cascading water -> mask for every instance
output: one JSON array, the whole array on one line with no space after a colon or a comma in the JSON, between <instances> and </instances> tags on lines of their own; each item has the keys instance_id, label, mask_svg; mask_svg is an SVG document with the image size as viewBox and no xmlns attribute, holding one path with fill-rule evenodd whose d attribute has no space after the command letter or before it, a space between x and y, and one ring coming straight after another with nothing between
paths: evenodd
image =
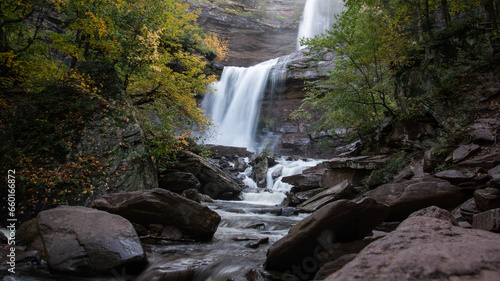
<instances>
[{"instance_id":1,"label":"cascading water","mask_svg":"<svg viewBox=\"0 0 500 281\"><path fill-rule=\"evenodd\" d=\"M300 38L311 38L322 33L330 29L335 20L335 15L339 13L343 8L343 0L307 0L299 27L297 39L297 50L303 49L303 47L300 43Z\"/></svg>"},{"instance_id":2,"label":"cascading water","mask_svg":"<svg viewBox=\"0 0 500 281\"><path fill-rule=\"evenodd\" d=\"M206 97L203 102L202 106L215 125L214 138L209 140L208 143L230 146L245 147L250 151L256 151L254 134L256 127L260 111L260 102L266 86L271 69L277 64L278 59L273 59L248 68L238 67L225 67L222 74L220 81L213 85L214 94Z\"/></svg>"},{"instance_id":3,"label":"cascading water","mask_svg":"<svg viewBox=\"0 0 500 281\"><path fill-rule=\"evenodd\" d=\"M267 188L260 188L249 177L245 178L245 183L253 191L243 194L245 200L236 202L218 200L205 204L218 212L222 219L212 241L208 243L189 243L165 246L148 246L150 251L150 264L135 281L149 280L203 281L208 280L247 280L245 275L249 270L258 268L264 263L266 247L257 245L258 249L249 249L247 243L268 239L269 245L286 235L290 227L304 218L305 214L294 215L279 205L286 196L285 192L290 190L291 186L281 181L283 177L301 173L305 169L322 162L318 160L303 160L293 161L282 159L267 171ZM283 76L285 72L282 66L286 64L286 58L270 60L249 68L233 67L226 67L219 82L214 85L215 95L207 95L202 105L216 126L215 137L211 142L220 145L244 147L253 151L257 150L255 133L260 111L260 105L268 80L272 90ZM313 20L320 24L320 28L304 27L304 30L325 30L331 23L313 15L318 9L319 2L339 3L343 5L341 0L308 0L303 20ZM45 264L38 271L29 271L27 275L12 276L12 280L47 281L55 279L48 271ZM114 276L109 276L98 279L94 278L73 278L65 276L58 279L74 281L117 280L129 280L117 272L113 272ZM299 37L310 37L312 33L299 33ZM328 13L330 6L322 10ZM247 176L253 171L247 170Z\"/></svg>"},{"instance_id":4,"label":"cascading water","mask_svg":"<svg viewBox=\"0 0 500 281\"><path fill-rule=\"evenodd\" d=\"M245 178L247 184L253 192L248 192L243 194L243 199L248 202L265 205L280 205L286 197L285 193L291 190L292 185L282 182L283 177L290 176L302 173L307 168L315 166L324 160L315 160L311 159L305 160L288 160L283 158L276 161L279 163L268 169L266 176L267 187L263 190L254 190L258 186L249 177Z\"/></svg>"}]
</instances>

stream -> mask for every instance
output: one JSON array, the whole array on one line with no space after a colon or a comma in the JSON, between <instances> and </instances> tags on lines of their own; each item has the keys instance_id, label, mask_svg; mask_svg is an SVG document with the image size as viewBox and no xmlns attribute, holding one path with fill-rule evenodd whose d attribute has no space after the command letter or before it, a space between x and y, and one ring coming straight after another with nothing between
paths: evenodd
<instances>
[{"instance_id":1,"label":"stream","mask_svg":"<svg viewBox=\"0 0 500 281\"><path fill-rule=\"evenodd\" d=\"M290 190L291 186L281 181L282 177L299 174L306 168L317 165L322 160L287 160L283 158L277 160L278 164L268 169L266 179L268 185L259 187L250 177L252 172L251 167L241 174L243 181L248 187L243 193L243 201L225 201L217 200L212 203L204 203L219 214L222 219L212 241L208 243L191 243L164 245L144 245L149 258L149 265L138 277L117 271L112 272L112 276L83 278L53 275L48 272L46 263L24 270L20 269L16 275L8 275L2 278L3 281L47 281L51 280L72 281L121 281L125 280L148 281L177 281L192 280L196 281L257 280L263 279L248 279L244 276L251 270L261 270L265 261L267 249L275 242L287 234L291 227L308 215L296 213L295 209L281 206L286 192ZM273 59L248 68L236 67L226 67L219 82L212 85L216 94L207 96L202 105L215 124L215 137L212 142L219 145L246 147L249 151L256 152L270 140L258 141L255 134L259 117L262 98L266 87L281 83L285 64L277 59ZM331 25L334 15L342 10L343 2L339 0L307 0L297 40L303 37L310 38L324 31ZM296 49L302 49L299 42Z\"/></svg>"},{"instance_id":2,"label":"stream","mask_svg":"<svg viewBox=\"0 0 500 281\"><path fill-rule=\"evenodd\" d=\"M25 270L19 270L17 274L4 276L2 281L47 281L51 280L72 281L123 281L127 280L146 281L160 280L165 281L203 281L248 280L245 276L249 271L263 269L268 247L288 233L289 229L308 215L299 213L293 208L281 206L280 204L286 196L285 192L290 190L291 186L281 181L282 177L301 173L305 169L321 162L320 160L292 160L279 159L278 164L268 169L267 176L269 182L266 187L250 187L243 191L243 201L232 201L216 200L212 203L203 203L221 215L221 221L212 241L207 243L198 242L166 245L159 245L143 244L148 255L149 265L138 277L117 271L112 272L112 276L96 277L73 277L50 274L45 263ZM245 180L248 184L251 179ZM251 171L247 170L242 175Z\"/></svg>"}]
</instances>

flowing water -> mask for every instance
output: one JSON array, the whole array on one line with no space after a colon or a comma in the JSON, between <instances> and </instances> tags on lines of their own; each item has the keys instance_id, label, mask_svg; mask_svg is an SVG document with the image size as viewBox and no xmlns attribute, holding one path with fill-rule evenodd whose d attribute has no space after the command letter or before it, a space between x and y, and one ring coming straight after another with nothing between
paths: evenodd
<instances>
[{"instance_id":1,"label":"flowing water","mask_svg":"<svg viewBox=\"0 0 500 281\"><path fill-rule=\"evenodd\" d=\"M207 95L202 104L202 106L215 125L214 137L207 142L209 143L230 146L245 147L250 151L256 151L255 142L255 131L260 111L260 107L263 93L267 84L269 74L271 70L277 63L279 59L273 59L248 68L240 67L225 67L222 74L220 81L213 85L213 94Z\"/></svg>"},{"instance_id":2,"label":"flowing water","mask_svg":"<svg viewBox=\"0 0 500 281\"><path fill-rule=\"evenodd\" d=\"M280 158L278 164L268 169L266 188L260 188L248 177L252 172L250 167L242 176L248 188L243 194L243 201L218 201L206 204L218 213L222 219L211 243L191 243L163 246L148 246L150 266L135 280L139 281L170 280L181 281L186 280L205 281L228 280L246 280L245 275L249 270L262 268L268 247L286 234L290 228L304 218L306 214L296 214L293 209L280 206L291 186L281 181L283 177L301 173L305 169L321 162L320 160L304 160L292 161ZM269 95L273 95L273 88L284 81L284 72L283 65L286 65L286 58L270 60L248 68L238 67L226 67L223 71L220 81L213 85L214 94L206 97L202 105L216 126L213 138L209 142L221 145L244 147L251 151L257 151L259 144L255 135L262 97L267 86L271 89ZM307 0L298 37L311 37L328 29L333 22L333 15L342 9L342 0ZM114 272L112 276L105 277L81 278L50 275L43 263L38 269L28 271L18 276L8 276L1 280L7 281L18 280L40 281L49 280L87 281L91 280L114 281L134 279L122 272ZM246 246L266 238L269 241L253 249ZM297 43L298 48L302 47Z\"/></svg>"},{"instance_id":3,"label":"flowing water","mask_svg":"<svg viewBox=\"0 0 500 281\"><path fill-rule=\"evenodd\" d=\"M304 9L299 27L297 39L297 50L300 50L304 48L300 43L300 38L311 38L324 32L331 29L332 24L335 22L335 15L341 12L343 8L343 0L307 0Z\"/></svg>"},{"instance_id":4,"label":"flowing water","mask_svg":"<svg viewBox=\"0 0 500 281\"><path fill-rule=\"evenodd\" d=\"M285 197L285 192L290 190L291 185L281 182L282 177L301 173L304 169L317 165L322 160L303 160L293 161L283 158L277 160L278 164L270 168L267 173L268 183L267 189L257 188L255 183L251 183L251 179L247 180L248 191L244 192L242 201L227 201L219 200L206 204L218 213L222 218L217 231L212 242L170 246L153 248L154 258L151 266L136 281L156 280L153 278L161 276L162 280L174 280L178 281L187 280L203 281L208 280L219 280L224 281L230 278L234 280L245 280L245 274L251 270L262 268L268 247L286 234L290 228L304 218L307 214L297 214L293 208L284 207L280 205ZM249 244L254 243L262 239L268 239L267 243L261 245L255 249L246 247ZM183 279L182 273L187 274L188 279ZM196 268L189 274L189 268Z\"/></svg>"}]
</instances>

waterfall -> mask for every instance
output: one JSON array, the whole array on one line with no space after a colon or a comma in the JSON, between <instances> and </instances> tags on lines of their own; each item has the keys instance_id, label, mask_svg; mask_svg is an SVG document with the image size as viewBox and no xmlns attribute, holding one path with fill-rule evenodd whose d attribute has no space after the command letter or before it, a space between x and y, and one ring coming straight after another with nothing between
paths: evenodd
<instances>
[{"instance_id":1,"label":"waterfall","mask_svg":"<svg viewBox=\"0 0 500 281\"><path fill-rule=\"evenodd\" d=\"M343 0L307 0L304 9L299 28L297 39L297 51L303 48L300 43L300 38L311 38L322 33L330 29L335 20L335 15L339 13L343 8Z\"/></svg>"},{"instance_id":2,"label":"waterfall","mask_svg":"<svg viewBox=\"0 0 500 281\"><path fill-rule=\"evenodd\" d=\"M274 59L246 68L230 66L225 67L219 82L212 85L213 94L206 95L202 103L202 107L215 125L212 133L206 143L228 146L244 147L253 152L257 152L259 149L256 137L257 126L259 119L261 103L268 81L272 82L267 86L273 96L274 89L280 82L284 83L288 56ZM343 0L307 0L300 25L298 37L310 37L323 32L333 24L334 15L343 9ZM267 142L275 142L278 137L268 130L265 140L261 140L260 144Z\"/></svg>"},{"instance_id":3,"label":"waterfall","mask_svg":"<svg viewBox=\"0 0 500 281\"><path fill-rule=\"evenodd\" d=\"M256 151L255 137L254 135L259 117L261 101L268 80L269 74L272 69L277 63L279 59L273 59L254 66L246 68L242 67L225 67L222 74L220 81L212 85L214 93L206 96L201 106L205 109L207 115L211 118L215 126L213 139L208 140L209 143L228 146L245 147L250 151Z\"/></svg>"}]
</instances>

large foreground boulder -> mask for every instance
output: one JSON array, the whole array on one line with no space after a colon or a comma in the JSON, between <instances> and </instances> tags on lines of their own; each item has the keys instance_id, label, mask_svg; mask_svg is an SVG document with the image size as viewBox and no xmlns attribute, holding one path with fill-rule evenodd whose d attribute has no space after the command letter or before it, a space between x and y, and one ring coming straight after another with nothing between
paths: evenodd
<instances>
[{"instance_id":1,"label":"large foreground boulder","mask_svg":"<svg viewBox=\"0 0 500 281\"><path fill-rule=\"evenodd\" d=\"M136 232L131 223L122 217L98 210L82 207L60 207L40 212L36 219L47 257L47 263L50 271L56 273L83 276L109 273L113 270L120 270L124 268L141 269L146 263L146 257Z\"/></svg>"},{"instance_id":2,"label":"large foreground boulder","mask_svg":"<svg viewBox=\"0 0 500 281\"><path fill-rule=\"evenodd\" d=\"M363 238L367 235L381 222L382 222L388 213L389 209L386 205L381 204L370 198L365 198L358 202L346 200L339 200L326 205L301 221L296 226L292 227L287 235L279 240L270 247L267 253L266 268L284 271L288 270L292 270L292 267L301 267L312 261L318 264L319 260L318 253L322 251L328 251L333 243L340 242L348 242L358 240Z\"/></svg>"},{"instance_id":3,"label":"large foreground boulder","mask_svg":"<svg viewBox=\"0 0 500 281\"><path fill-rule=\"evenodd\" d=\"M500 280L500 234L479 230L466 229L455 226L448 220L444 220L433 217L413 216L406 220L393 232L369 245L359 253L357 257L338 271L325 279L329 281L356 280L370 280L374 281L397 280Z\"/></svg>"},{"instance_id":4,"label":"large foreground boulder","mask_svg":"<svg viewBox=\"0 0 500 281\"><path fill-rule=\"evenodd\" d=\"M411 213L423 208L435 205L441 208L451 209L456 207L466 200L466 196L458 188L445 180L434 178L424 178L422 179L412 180L398 183L394 183L382 185L373 190L366 192L365 196L373 198L378 202L386 204L390 207L390 213L386 220L403 220L408 217Z\"/></svg>"},{"instance_id":5,"label":"large foreground boulder","mask_svg":"<svg viewBox=\"0 0 500 281\"><path fill-rule=\"evenodd\" d=\"M132 222L147 227L152 224L160 224L164 226L174 226L180 228L185 236L202 241L207 241L211 240L217 228L221 218L218 214L207 207L196 202L174 193L163 189L154 189L150 190L124 193L109 194L96 199L92 207L122 216Z\"/></svg>"}]
</instances>

